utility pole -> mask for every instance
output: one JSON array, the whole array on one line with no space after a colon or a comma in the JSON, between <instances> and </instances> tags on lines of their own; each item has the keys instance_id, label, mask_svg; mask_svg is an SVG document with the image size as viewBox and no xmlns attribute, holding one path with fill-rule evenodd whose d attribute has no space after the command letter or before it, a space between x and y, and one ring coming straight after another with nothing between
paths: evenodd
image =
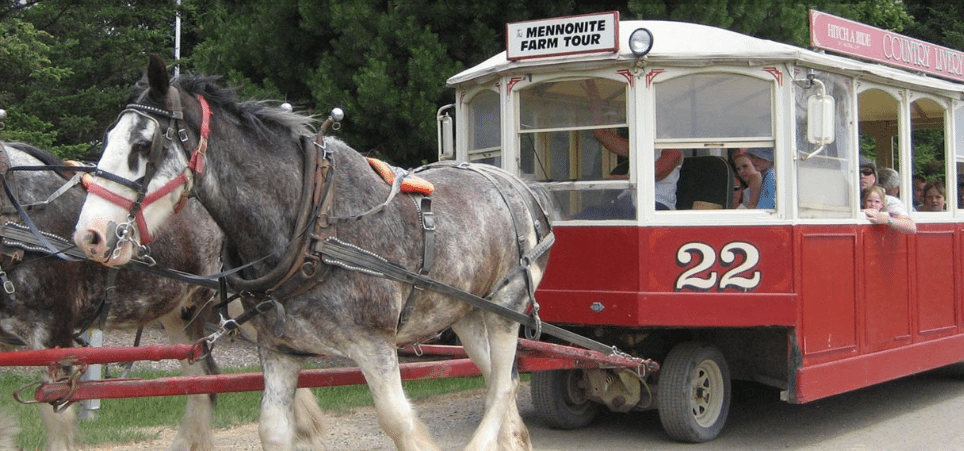
<instances>
[{"instance_id":1,"label":"utility pole","mask_svg":"<svg viewBox=\"0 0 964 451\"><path fill-rule=\"evenodd\" d=\"M174 56L175 62L179 61L180 57L181 24L180 8L181 4L181 0L176 0L177 9L175 16L175 28L174 51ZM174 77L177 77L179 74L179 64L175 63L174 70Z\"/></svg>"}]
</instances>

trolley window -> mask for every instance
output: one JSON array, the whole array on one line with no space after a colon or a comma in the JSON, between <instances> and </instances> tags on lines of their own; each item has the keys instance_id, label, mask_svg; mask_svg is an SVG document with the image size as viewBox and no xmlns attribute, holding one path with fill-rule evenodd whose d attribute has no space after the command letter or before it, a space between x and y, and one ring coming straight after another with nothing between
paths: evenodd
<instances>
[{"instance_id":1,"label":"trolley window","mask_svg":"<svg viewBox=\"0 0 964 451\"><path fill-rule=\"evenodd\" d=\"M484 90L472 98L467 106L468 121L471 125L468 129L468 157L470 161L490 164L501 167L501 118L498 92L491 90Z\"/></svg>"},{"instance_id":2,"label":"trolley window","mask_svg":"<svg viewBox=\"0 0 964 451\"><path fill-rule=\"evenodd\" d=\"M810 74L822 84L802 81L795 88L795 119L797 159L797 208L799 217L809 219L840 219L852 217L856 201L852 194L857 183L854 179L854 165L849 149L853 148L853 121L854 109L852 80L848 77L822 71L810 70ZM830 95L834 100L834 141L820 148L808 141L808 111L810 97L821 94Z\"/></svg>"},{"instance_id":3,"label":"trolley window","mask_svg":"<svg viewBox=\"0 0 964 451\"><path fill-rule=\"evenodd\" d=\"M627 122L627 83L601 78L584 78L534 83L519 92L519 143L520 173L545 183L555 196L562 219L632 219L636 217L628 158L629 128ZM625 148L621 153L603 145L602 134L622 142Z\"/></svg>"},{"instance_id":4,"label":"trolley window","mask_svg":"<svg viewBox=\"0 0 964 451\"><path fill-rule=\"evenodd\" d=\"M868 183L880 183L880 175L885 168L900 170L901 115L902 111L900 99L906 94L892 87L870 85L864 82L858 85L865 87L858 95L859 144L858 153L860 160L855 166L857 191L858 217L860 216L859 199L861 190L866 189ZM872 168L862 166L869 162L873 164ZM899 196L904 198L906 204L907 196ZM899 174L901 178L907 174Z\"/></svg>"},{"instance_id":5,"label":"trolley window","mask_svg":"<svg viewBox=\"0 0 964 451\"><path fill-rule=\"evenodd\" d=\"M656 170L653 184L657 211L665 205L673 209L718 209L751 208L776 209L776 182L774 160L774 81L740 73L715 73L691 73L660 80L654 85ZM664 165L669 151L671 157L680 151L684 157L666 182ZM749 174L740 175L737 160L741 154L747 157ZM745 194L747 202L741 201Z\"/></svg>"},{"instance_id":6,"label":"trolley window","mask_svg":"<svg viewBox=\"0 0 964 451\"><path fill-rule=\"evenodd\" d=\"M656 148L704 148L716 143L720 147L773 147L772 82L740 74L717 73L685 75L655 84L656 120Z\"/></svg>"},{"instance_id":7,"label":"trolley window","mask_svg":"<svg viewBox=\"0 0 964 451\"><path fill-rule=\"evenodd\" d=\"M924 97L910 102L911 134L911 146L913 169L914 174L923 176L922 198L913 200L916 211L932 213L950 211L953 207L949 195L952 191L948 183L948 169L945 156L945 109L941 104L933 99Z\"/></svg>"},{"instance_id":8,"label":"trolley window","mask_svg":"<svg viewBox=\"0 0 964 451\"><path fill-rule=\"evenodd\" d=\"M964 103L958 102L954 111L954 131L955 153L957 173L957 202L958 214L964 213L964 182Z\"/></svg>"}]
</instances>

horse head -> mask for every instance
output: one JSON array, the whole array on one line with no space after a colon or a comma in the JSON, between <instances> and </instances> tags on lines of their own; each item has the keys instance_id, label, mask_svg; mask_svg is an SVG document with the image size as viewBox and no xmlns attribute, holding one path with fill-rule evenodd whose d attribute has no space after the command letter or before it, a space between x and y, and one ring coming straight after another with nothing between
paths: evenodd
<instances>
[{"instance_id":1,"label":"horse head","mask_svg":"<svg viewBox=\"0 0 964 451\"><path fill-rule=\"evenodd\" d=\"M97 170L86 183L89 193L81 211L74 234L74 241L90 259L112 266L124 265L154 237L161 226L183 205L192 189L195 177L203 171L204 154L207 145L210 111L203 97L184 95L172 84L163 61L152 54L146 73L132 102L120 114L105 136L104 146ZM192 154L185 149L194 149Z\"/></svg>"}]
</instances>

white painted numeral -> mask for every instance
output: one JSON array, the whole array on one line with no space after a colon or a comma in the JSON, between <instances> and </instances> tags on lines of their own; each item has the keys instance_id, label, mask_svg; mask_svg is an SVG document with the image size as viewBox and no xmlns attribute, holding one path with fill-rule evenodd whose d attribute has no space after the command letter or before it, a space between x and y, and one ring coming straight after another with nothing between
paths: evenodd
<instances>
[{"instance_id":1,"label":"white painted numeral","mask_svg":"<svg viewBox=\"0 0 964 451\"><path fill-rule=\"evenodd\" d=\"M677 280L676 285L676 290L691 289L699 291L705 291L709 290L717 284L717 276L716 272L708 272L705 277L699 277L699 275L713 266L715 262L715 252L712 247L704 243L693 242L682 245L677 253L677 264L684 267L690 264L695 256L698 260L694 266L680 275Z\"/></svg>"},{"instance_id":2,"label":"white painted numeral","mask_svg":"<svg viewBox=\"0 0 964 451\"><path fill-rule=\"evenodd\" d=\"M677 264L684 268L694 263L692 267L680 274L676 281L675 290L709 291L715 287L719 290L734 289L746 292L755 289L759 285L761 278L761 272L755 269L760 260L760 254L758 249L750 243L742 242L732 242L725 245L719 253L719 260L723 268L730 268L720 277L716 271L710 271L717 261L717 255L713 247L704 243L693 242L682 245L679 249L676 258ZM742 256L742 261L734 267L730 267L739 261Z\"/></svg>"},{"instance_id":3,"label":"white painted numeral","mask_svg":"<svg viewBox=\"0 0 964 451\"><path fill-rule=\"evenodd\" d=\"M728 267L736 262L738 254L743 256L743 262L725 273L721 278L720 285L721 290L732 288L744 291L748 291L757 287L760 281L760 271L756 270L752 271L759 262L760 255L758 249L748 243L742 242L733 242L724 246L720 253L720 261L724 267ZM745 278L746 273L751 275Z\"/></svg>"}]
</instances>

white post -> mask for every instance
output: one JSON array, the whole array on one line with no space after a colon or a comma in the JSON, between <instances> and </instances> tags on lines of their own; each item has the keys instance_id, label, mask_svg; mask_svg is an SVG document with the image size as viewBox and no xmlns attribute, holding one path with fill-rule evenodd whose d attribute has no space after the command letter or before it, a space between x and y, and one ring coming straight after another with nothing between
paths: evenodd
<instances>
[{"instance_id":1,"label":"white post","mask_svg":"<svg viewBox=\"0 0 964 451\"><path fill-rule=\"evenodd\" d=\"M91 421L96 419L101 404L99 398L81 401L78 415L81 420ZM102 364L92 364L81 378L82 381L93 381L102 380ZM92 347L99 347L103 346L103 332L99 329L91 329L86 333L88 341Z\"/></svg>"},{"instance_id":2,"label":"white post","mask_svg":"<svg viewBox=\"0 0 964 451\"><path fill-rule=\"evenodd\" d=\"M181 19L179 10L181 5L181 0L176 0L176 4L178 8L176 12L175 21L175 29L174 52L174 57L175 61L179 61L180 57L181 24ZM179 65L175 63L174 70L174 75L176 78L179 74Z\"/></svg>"}]
</instances>

